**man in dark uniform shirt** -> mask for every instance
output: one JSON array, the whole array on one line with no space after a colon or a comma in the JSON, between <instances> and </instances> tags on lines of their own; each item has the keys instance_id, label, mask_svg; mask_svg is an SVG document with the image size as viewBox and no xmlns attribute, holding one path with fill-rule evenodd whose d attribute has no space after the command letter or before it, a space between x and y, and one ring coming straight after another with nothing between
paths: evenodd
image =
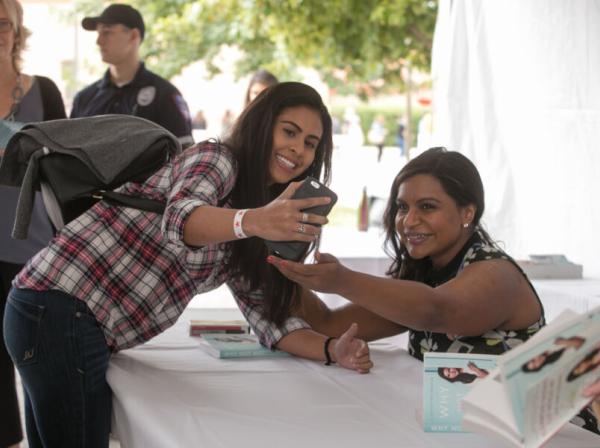
<instances>
[{"instance_id":1,"label":"man in dark uniform shirt","mask_svg":"<svg viewBox=\"0 0 600 448\"><path fill-rule=\"evenodd\" d=\"M112 4L105 9L99 17L85 17L82 22L83 29L98 31L97 44L100 50L103 61L110 65L104 77L77 93L75 97L70 118L84 117L105 114L125 114L138 116L154 122L162 126L178 137L184 147L193 143L191 132L191 120L187 105L179 91L171 83L146 69L139 57L139 47L144 38L145 28L141 14L129 5L119 4Z\"/></svg>"}]
</instances>

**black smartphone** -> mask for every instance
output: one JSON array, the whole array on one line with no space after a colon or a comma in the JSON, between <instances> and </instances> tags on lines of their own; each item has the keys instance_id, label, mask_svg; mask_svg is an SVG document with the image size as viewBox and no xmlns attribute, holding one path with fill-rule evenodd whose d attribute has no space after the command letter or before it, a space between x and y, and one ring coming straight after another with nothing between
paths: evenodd
<instances>
[{"instance_id":1,"label":"black smartphone","mask_svg":"<svg viewBox=\"0 0 600 448\"><path fill-rule=\"evenodd\" d=\"M302 210L303 212L327 216L337 201L337 195L331 190L314 178L307 177L293 195L291 199L299 199L317 197L330 197L331 201L327 204L308 208ZM295 261L301 260L310 247L310 243L298 241L268 241L267 239L266 244L270 251L275 255L282 258Z\"/></svg>"}]
</instances>

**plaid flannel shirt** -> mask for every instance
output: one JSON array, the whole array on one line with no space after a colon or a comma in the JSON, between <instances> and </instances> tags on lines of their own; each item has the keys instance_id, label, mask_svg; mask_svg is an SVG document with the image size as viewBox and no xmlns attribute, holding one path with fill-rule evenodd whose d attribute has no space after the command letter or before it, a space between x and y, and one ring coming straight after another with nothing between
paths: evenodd
<instances>
[{"instance_id":1,"label":"plaid flannel shirt","mask_svg":"<svg viewBox=\"0 0 600 448\"><path fill-rule=\"evenodd\" d=\"M211 290L226 282L233 294L240 309L264 345L271 347L291 331L309 327L302 319L291 317L279 328L263 316L261 291L250 291L245 283L229 274L224 267L229 253L227 243L190 247L183 242L184 224L192 211L202 205L217 206L233 187L237 173L233 155L226 149L214 143L204 142L188 149L142 184L130 183L122 187L122 192L168 201L164 215L98 203L61 230L48 246L31 259L13 282L13 287L40 291L59 290L85 301L102 327L109 347L115 352L144 342L173 325L194 295Z\"/></svg>"}]
</instances>

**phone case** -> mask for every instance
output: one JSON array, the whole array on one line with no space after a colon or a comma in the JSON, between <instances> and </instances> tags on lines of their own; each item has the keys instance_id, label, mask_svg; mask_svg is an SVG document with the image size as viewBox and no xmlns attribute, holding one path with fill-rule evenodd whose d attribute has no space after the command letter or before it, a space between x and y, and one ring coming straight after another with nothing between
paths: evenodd
<instances>
[{"instance_id":1,"label":"phone case","mask_svg":"<svg viewBox=\"0 0 600 448\"><path fill-rule=\"evenodd\" d=\"M323 216L327 216L337 201L337 195L331 190L317 180L311 177L307 177L293 195L291 199L301 199L306 198L328 196L331 200L329 204L307 208L301 211ZM282 258L295 261L300 261L309 249L310 243L298 241L266 241L266 244L272 253Z\"/></svg>"}]
</instances>

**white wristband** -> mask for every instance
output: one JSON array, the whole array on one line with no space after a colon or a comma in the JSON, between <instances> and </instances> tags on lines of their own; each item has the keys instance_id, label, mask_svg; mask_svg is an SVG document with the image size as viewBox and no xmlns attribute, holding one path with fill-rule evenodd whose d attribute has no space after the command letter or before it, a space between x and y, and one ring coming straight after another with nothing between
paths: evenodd
<instances>
[{"instance_id":1,"label":"white wristband","mask_svg":"<svg viewBox=\"0 0 600 448\"><path fill-rule=\"evenodd\" d=\"M249 210L247 209L243 209L237 211L234 216L233 224L233 228L235 236L239 239L249 238L248 237L245 233L244 233L242 224L244 215Z\"/></svg>"}]
</instances>

